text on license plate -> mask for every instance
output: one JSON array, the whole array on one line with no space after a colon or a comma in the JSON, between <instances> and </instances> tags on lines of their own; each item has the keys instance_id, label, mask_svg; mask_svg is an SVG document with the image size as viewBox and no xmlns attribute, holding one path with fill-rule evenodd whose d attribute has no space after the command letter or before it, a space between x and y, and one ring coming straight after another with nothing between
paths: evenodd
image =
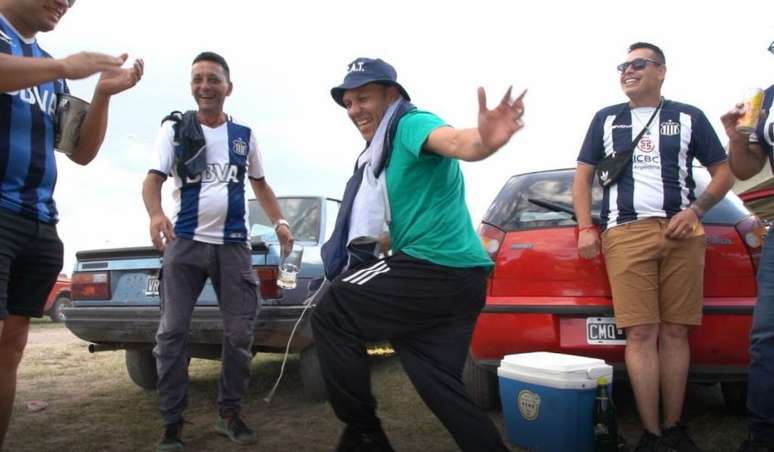
<instances>
[{"instance_id":1,"label":"text on license plate","mask_svg":"<svg viewBox=\"0 0 774 452\"><path fill-rule=\"evenodd\" d=\"M159 285L160 281L156 275L149 275L147 279L145 290L145 296L159 296Z\"/></svg>"},{"instance_id":2,"label":"text on license plate","mask_svg":"<svg viewBox=\"0 0 774 452\"><path fill-rule=\"evenodd\" d=\"M614 318L610 317L590 317L586 319L586 329L587 343L594 345L621 345L626 344L626 339L624 331L616 327Z\"/></svg>"}]
</instances>

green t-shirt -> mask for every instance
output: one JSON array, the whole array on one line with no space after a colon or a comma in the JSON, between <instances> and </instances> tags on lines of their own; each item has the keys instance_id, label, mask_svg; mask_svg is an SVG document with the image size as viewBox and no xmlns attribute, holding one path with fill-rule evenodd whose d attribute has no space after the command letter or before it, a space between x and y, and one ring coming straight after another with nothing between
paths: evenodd
<instances>
[{"instance_id":1,"label":"green t-shirt","mask_svg":"<svg viewBox=\"0 0 774 452\"><path fill-rule=\"evenodd\" d=\"M459 268L476 267L492 267L493 263L485 251L474 229L465 201L464 179L457 160L422 151L422 147L432 131L447 124L433 113L417 110L413 110L405 115L399 122L394 141L391 158L386 173L386 183L390 202L391 218L390 231L393 251L399 252L440 265Z\"/></svg>"}]
</instances>

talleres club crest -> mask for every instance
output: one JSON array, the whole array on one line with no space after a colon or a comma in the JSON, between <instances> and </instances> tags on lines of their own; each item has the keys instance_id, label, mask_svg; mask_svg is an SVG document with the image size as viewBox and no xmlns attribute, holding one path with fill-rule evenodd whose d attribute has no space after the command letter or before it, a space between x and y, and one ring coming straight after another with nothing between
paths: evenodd
<instances>
[{"instance_id":1,"label":"talleres club crest","mask_svg":"<svg viewBox=\"0 0 774 452\"><path fill-rule=\"evenodd\" d=\"M237 155L244 156L247 154L248 147L246 142L240 138L238 138L233 141L233 150Z\"/></svg>"}]
</instances>

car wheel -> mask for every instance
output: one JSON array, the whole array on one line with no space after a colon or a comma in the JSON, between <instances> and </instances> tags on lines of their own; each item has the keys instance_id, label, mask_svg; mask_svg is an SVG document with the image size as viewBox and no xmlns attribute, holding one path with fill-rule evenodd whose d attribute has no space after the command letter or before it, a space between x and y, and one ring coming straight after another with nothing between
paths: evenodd
<instances>
[{"instance_id":1,"label":"car wheel","mask_svg":"<svg viewBox=\"0 0 774 452\"><path fill-rule=\"evenodd\" d=\"M59 296L55 301L53 305L50 310L49 315L52 321L56 323L60 322L64 322L66 319L64 312L63 313L64 308L68 308L72 306L71 300L66 296Z\"/></svg>"},{"instance_id":2,"label":"car wheel","mask_svg":"<svg viewBox=\"0 0 774 452\"><path fill-rule=\"evenodd\" d=\"M733 382L721 382L721 390L727 410L735 414L744 415L746 411L747 391L748 385L746 381L737 381Z\"/></svg>"},{"instance_id":3,"label":"car wheel","mask_svg":"<svg viewBox=\"0 0 774 452\"><path fill-rule=\"evenodd\" d=\"M321 370L316 347L312 345L301 352L300 357L300 372L303 388L303 393L306 400L320 402L327 400L327 394L324 381Z\"/></svg>"},{"instance_id":4,"label":"car wheel","mask_svg":"<svg viewBox=\"0 0 774 452\"><path fill-rule=\"evenodd\" d=\"M126 366L130 379L137 385L145 389L154 390L157 388L158 377L155 358L152 353L152 349L130 349L125 351L125 358Z\"/></svg>"},{"instance_id":5,"label":"car wheel","mask_svg":"<svg viewBox=\"0 0 774 452\"><path fill-rule=\"evenodd\" d=\"M497 376L476 362L474 358L468 353L463 372L463 379L467 393L474 402L483 410L491 410L496 408L499 402L499 398Z\"/></svg>"}]
</instances>

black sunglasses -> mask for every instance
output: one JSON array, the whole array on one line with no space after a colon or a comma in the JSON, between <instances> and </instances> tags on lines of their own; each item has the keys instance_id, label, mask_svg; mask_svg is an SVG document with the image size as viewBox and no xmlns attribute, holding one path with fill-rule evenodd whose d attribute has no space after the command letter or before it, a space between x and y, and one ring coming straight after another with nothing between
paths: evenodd
<instances>
[{"instance_id":1,"label":"black sunglasses","mask_svg":"<svg viewBox=\"0 0 774 452\"><path fill-rule=\"evenodd\" d=\"M67 0L68 8L71 8L73 6L76 1L77 0Z\"/></svg>"},{"instance_id":2,"label":"black sunglasses","mask_svg":"<svg viewBox=\"0 0 774 452\"><path fill-rule=\"evenodd\" d=\"M622 73L626 71L629 66L631 66L633 70L638 71L645 69L647 63L651 63L657 66L663 64L656 61L644 58L636 58L636 59L622 63L617 66L617 70Z\"/></svg>"}]
</instances>

